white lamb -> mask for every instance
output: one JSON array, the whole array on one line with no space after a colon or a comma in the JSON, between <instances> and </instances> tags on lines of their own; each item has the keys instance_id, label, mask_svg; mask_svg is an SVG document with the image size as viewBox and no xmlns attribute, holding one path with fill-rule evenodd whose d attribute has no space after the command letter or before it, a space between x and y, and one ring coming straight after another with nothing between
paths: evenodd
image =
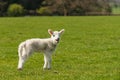
<instances>
[{"instance_id":1,"label":"white lamb","mask_svg":"<svg viewBox=\"0 0 120 80\"><path fill-rule=\"evenodd\" d=\"M29 39L23 42L19 45L18 52L19 59L18 66L18 70L21 70L23 67L23 65L27 58L34 52L44 52L44 64L43 69L50 69L51 67L51 56L56 47L59 42L60 38L60 36L64 31L64 29L63 29L60 31L53 31L50 29L48 29L48 32L51 36L51 38L42 39L38 38Z\"/></svg>"}]
</instances>

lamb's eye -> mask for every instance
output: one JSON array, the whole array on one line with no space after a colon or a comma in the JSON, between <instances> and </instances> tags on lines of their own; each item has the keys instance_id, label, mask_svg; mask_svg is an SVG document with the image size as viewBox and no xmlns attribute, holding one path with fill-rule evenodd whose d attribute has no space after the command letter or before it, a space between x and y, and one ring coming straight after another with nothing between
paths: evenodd
<instances>
[{"instance_id":1,"label":"lamb's eye","mask_svg":"<svg viewBox=\"0 0 120 80\"><path fill-rule=\"evenodd\" d=\"M55 35L52 36L55 37Z\"/></svg>"}]
</instances>

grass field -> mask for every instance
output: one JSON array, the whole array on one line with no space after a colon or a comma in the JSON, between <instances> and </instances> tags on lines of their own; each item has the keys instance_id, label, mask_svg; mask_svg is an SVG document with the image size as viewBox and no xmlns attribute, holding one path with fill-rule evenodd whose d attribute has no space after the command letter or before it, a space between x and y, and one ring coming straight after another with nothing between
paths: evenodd
<instances>
[{"instance_id":1,"label":"grass field","mask_svg":"<svg viewBox=\"0 0 120 80\"><path fill-rule=\"evenodd\" d=\"M120 80L120 16L97 16L93 17L91 16L88 16L84 17L32 17L4 18L0 18L0 80ZM50 28L54 30L59 30L63 28L65 29L65 33L62 36L61 41L57 48L56 52L53 54L52 61L52 69L50 70L44 70L42 69L43 65L43 55L38 53L36 53L29 58L26 63L25 62L24 68L22 71L18 71L17 68L18 61L17 48L20 42L21 42L27 39L32 38L38 37L43 38L49 37L49 35L47 32L48 28Z\"/></svg>"}]
</instances>

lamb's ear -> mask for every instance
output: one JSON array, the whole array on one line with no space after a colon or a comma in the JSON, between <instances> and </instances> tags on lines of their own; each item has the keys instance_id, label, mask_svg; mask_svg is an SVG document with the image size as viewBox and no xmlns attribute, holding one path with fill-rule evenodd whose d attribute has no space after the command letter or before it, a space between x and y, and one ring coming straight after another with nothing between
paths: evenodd
<instances>
[{"instance_id":1,"label":"lamb's ear","mask_svg":"<svg viewBox=\"0 0 120 80\"><path fill-rule=\"evenodd\" d=\"M54 32L50 29L48 29L48 32L51 36L53 33Z\"/></svg>"},{"instance_id":2,"label":"lamb's ear","mask_svg":"<svg viewBox=\"0 0 120 80\"><path fill-rule=\"evenodd\" d=\"M66 30L63 29L58 32L61 34Z\"/></svg>"}]
</instances>

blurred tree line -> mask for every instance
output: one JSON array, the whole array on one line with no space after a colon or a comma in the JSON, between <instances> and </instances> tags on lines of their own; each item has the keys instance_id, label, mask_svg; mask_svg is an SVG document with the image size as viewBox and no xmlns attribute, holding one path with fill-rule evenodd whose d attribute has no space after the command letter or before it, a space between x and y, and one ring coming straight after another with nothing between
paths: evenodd
<instances>
[{"instance_id":1,"label":"blurred tree line","mask_svg":"<svg viewBox=\"0 0 120 80\"><path fill-rule=\"evenodd\" d=\"M80 15L84 15L92 13L96 14L99 13L111 13L111 8L109 4L108 0L0 0L0 16L16 16L33 15L54 15L69 16Z\"/></svg>"}]
</instances>

